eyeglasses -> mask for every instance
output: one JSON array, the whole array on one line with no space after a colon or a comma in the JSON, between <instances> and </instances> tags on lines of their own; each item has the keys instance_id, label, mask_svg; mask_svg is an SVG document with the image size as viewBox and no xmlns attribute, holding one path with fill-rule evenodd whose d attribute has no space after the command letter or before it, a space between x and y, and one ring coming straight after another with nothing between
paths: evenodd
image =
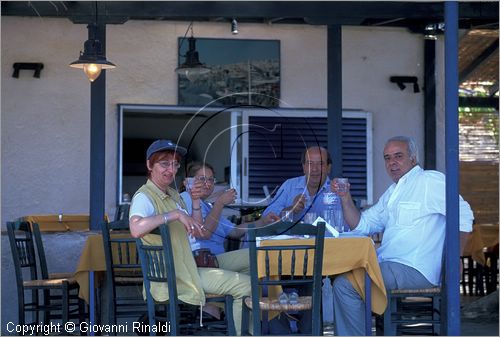
<instances>
[{"instance_id":1,"label":"eyeglasses","mask_svg":"<svg viewBox=\"0 0 500 337\"><path fill-rule=\"evenodd\" d=\"M310 166L321 166L326 165L326 163L322 161L305 161L305 165Z\"/></svg>"},{"instance_id":2,"label":"eyeglasses","mask_svg":"<svg viewBox=\"0 0 500 337\"><path fill-rule=\"evenodd\" d=\"M203 182L204 183L208 183L215 184L216 182L216 178L214 177L198 176L196 177L194 177L198 180Z\"/></svg>"},{"instance_id":3,"label":"eyeglasses","mask_svg":"<svg viewBox=\"0 0 500 337\"><path fill-rule=\"evenodd\" d=\"M166 169L170 168L177 169L180 167L180 163L177 161L161 161L157 163L163 168Z\"/></svg>"}]
</instances>

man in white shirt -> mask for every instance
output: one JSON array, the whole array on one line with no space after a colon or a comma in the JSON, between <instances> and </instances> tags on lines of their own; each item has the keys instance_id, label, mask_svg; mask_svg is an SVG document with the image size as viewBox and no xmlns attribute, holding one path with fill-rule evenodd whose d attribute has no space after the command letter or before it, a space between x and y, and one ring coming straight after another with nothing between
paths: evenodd
<instances>
[{"instance_id":1,"label":"man in white shirt","mask_svg":"<svg viewBox=\"0 0 500 337\"><path fill-rule=\"evenodd\" d=\"M361 213L356 207L349 192L339 192L335 178L332 182L332 190L338 193L341 197L345 220L355 232L366 235L383 232L383 238L377 254L386 289L428 288L440 284L441 267L446 225L445 176L440 172L422 169L418 163L418 151L414 140L408 137L399 136L389 139L386 143L383 151L386 171L394 182L380 198L376 204ZM334 280L333 290L334 298L334 321L337 335L364 335L364 303L345 276L341 275ZM460 232L472 232L473 215L469 204L460 196L459 200L460 210Z\"/></svg>"}]
</instances>

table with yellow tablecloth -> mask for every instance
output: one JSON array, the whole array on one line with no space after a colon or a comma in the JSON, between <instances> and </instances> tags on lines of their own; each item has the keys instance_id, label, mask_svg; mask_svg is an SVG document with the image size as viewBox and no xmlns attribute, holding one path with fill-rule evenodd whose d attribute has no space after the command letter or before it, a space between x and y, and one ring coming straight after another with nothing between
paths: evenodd
<instances>
[{"instance_id":1,"label":"table with yellow tablecloth","mask_svg":"<svg viewBox=\"0 0 500 337\"><path fill-rule=\"evenodd\" d=\"M103 242L103 238L101 234L97 234L88 236L80 257L74 276L80 287L79 292L79 297L85 300L89 305L90 311L89 309L90 324L96 323L95 316L95 308L96 310L94 290L97 284L98 286L103 279L106 268L106 263ZM114 237L130 238L130 233L116 233L111 235Z\"/></svg>"},{"instance_id":2,"label":"table with yellow tablecloth","mask_svg":"<svg viewBox=\"0 0 500 337\"><path fill-rule=\"evenodd\" d=\"M378 314L382 314L385 310L387 303L386 291L378 262L376 252L372 240L366 237L346 237L342 238L325 238L323 265L323 275L333 276L338 274L347 273L347 277L364 300L365 296L365 276L367 273L371 281L371 295L372 311ZM264 240L259 243L263 246L306 244L312 244L314 239L291 239L289 240ZM270 266L271 273L275 272L277 276L277 266ZM309 265L313 264L313 253L309 257ZM259 276L264 276L265 272L263 269L259 269ZM264 259L265 255L261 252L258 259ZM260 267L264 268L264 263L259 263ZM281 272L286 275L286 269ZM283 252L284 259L287 252Z\"/></svg>"},{"instance_id":3,"label":"table with yellow tablecloth","mask_svg":"<svg viewBox=\"0 0 500 337\"><path fill-rule=\"evenodd\" d=\"M25 216L20 218L21 221L26 221L32 223L38 223L40 231L45 232L53 232L76 231L89 231L90 217L91 216L82 214L49 214L45 215L31 215ZM104 221L108 221L107 215L105 215Z\"/></svg>"},{"instance_id":4,"label":"table with yellow tablecloth","mask_svg":"<svg viewBox=\"0 0 500 337\"><path fill-rule=\"evenodd\" d=\"M477 262L483 265L486 263L484 252L484 248L492 247L499 243L499 224L477 224L473 226L473 231L464 247L463 256L471 256Z\"/></svg>"},{"instance_id":5,"label":"table with yellow tablecloth","mask_svg":"<svg viewBox=\"0 0 500 337\"><path fill-rule=\"evenodd\" d=\"M88 303L90 303L91 298L89 294L89 273L94 271L97 286L102 279L103 275L106 270L106 263L103 242L103 238L101 234L97 234L88 236L80 257L78 265L74 274L74 276L80 286L79 297L83 299ZM116 238L130 238L130 233L119 233L111 235Z\"/></svg>"},{"instance_id":6,"label":"table with yellow tablecloth","mask_svg":"<svg viewBox=\"0 0 500 337\"><path fill-rule=\"evenodd\" d=\"M57 214L52 214L48 215L32 215L26 216L21 218L21 220L30 222L31 223L38 223L40 230L45 232L66 231L82 231L89 230L89 225L90 219L89 215L69 215L63 214L60 216Z\"/></svg>"}]
</instances>

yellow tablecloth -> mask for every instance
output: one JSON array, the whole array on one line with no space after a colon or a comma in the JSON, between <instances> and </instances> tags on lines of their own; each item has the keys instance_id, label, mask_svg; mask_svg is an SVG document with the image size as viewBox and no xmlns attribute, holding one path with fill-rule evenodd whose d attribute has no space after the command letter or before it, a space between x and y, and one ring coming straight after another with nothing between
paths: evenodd
<instances>
[{"instance_id":1,"label":"yellow tablecloth","mask_svg":"<svg viewBox=\"0 0 500 337\"><path fill-rule=\"evenodd\" d=\"M86 242L79 260L79 262L74 275L76 280L80 286L79 297L83 299L88 303L90 298L89 291L89 271L95 271L95 280L97 285L101 282L104 275L103 271L106 271L106 266L103 242L103 238L101 234L97 234L95 235L89 235ZM113 234L113 237L130 237L130 234L125 234Z\"/></svg>"},{"instance_id":2,"label":"yellow tablecloth","mask_svg":"<svg viewBox=\"0 0 500 337\"><path fill-rule=\"evenodd\" d=\"M49 215L29 215L21 218L22 221L27 221L31 223L38 223L40 231L50 232L63 231L88 231L89 229L90 218L89 215L81 215L63 214L60 220L58 214L51 214ZM105 221L109 221L107 215L105 215Z\"/></svg>"},{"instance_id":3,"label":"yellow tablecloth","mask_svg":"<svg viewBox=\"0 0 500 337\"><path fill-rule=\"evenodd\" d=\"M365 273L367 272L372 282L371 289L372 311L378 314L382 314L385 310L387 303L386 292L379 266L377 259L376 252L371 239L363 237L353 237L349 238L325 238L323 266L323 275L335 275L346 273L348 278L363 299L365 298L364 284L365 282ZM312 239L301 240L293 239L291 240L265 240L260 242L261 246L304 244L314 243ZM264 276L264 262L259 263L259 277ZM277 266L270 266L271 273L277 274ZM313 253L309 257L309 265L312 266L313 260ZM264 254L262 251L258 259L264 259ZM283 274L289 273L284 266ZM283 256L287 256L284 251Z\"/></svg>"},{"instance_id":4,"label":"yellow tablecloth","mask_svg":"<svg viewBox=\"0 0 500 337\"><path fill-rule=\"evenodd\" d=\"M463 256L471 256L477 262L483 265L486 263L484 254L483 249L486 247L491 247L499 243L499 224L477 224L473 226L473 231L468 240L464 248Z\"/></svg>"}]
</instances>

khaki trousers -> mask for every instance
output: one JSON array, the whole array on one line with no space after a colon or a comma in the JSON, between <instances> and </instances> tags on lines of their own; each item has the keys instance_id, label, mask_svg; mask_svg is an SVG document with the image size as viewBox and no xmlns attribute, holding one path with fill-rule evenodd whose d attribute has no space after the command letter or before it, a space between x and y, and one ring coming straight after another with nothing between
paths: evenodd
<instances>
[{"instance_id":1,"label":"khaki trousers","mask_svg":"<svg viewBox=\"0 0 500 337\"><path fill-rule=\"evenodd\" d=\"M217 255L217 259L219 264L219 268L197 268L202 282L202 287L206 293L225 295L227 294L233 296L233 317L237 336L241 334L242 304L242 298L251 295L251 286L249 274L249 254L248 249L241 249Z\"/></svg>"}]
</instances>

